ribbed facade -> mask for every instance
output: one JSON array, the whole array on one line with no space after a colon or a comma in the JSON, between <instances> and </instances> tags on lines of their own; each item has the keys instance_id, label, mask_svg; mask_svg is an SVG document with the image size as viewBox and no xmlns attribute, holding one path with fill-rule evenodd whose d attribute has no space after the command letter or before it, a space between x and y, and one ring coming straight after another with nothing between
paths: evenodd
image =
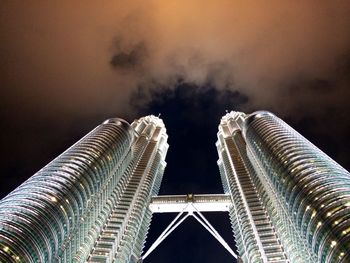
<instances>
[{"instance_id":1,"label":"ribbed facade","mask_svg":"<svg viewBox=\"0 0 350 263\"><path fill-rule=\"evenodd\" d=\"M276 116L268 112L257 112L250 115L235 112L231 112L222 118L219 128L217 147L219 155L218 165L220 170L225 192L231 194L233 204L231 214L233 230L243 262L350 262L350 174L298 133ZM270 252L273 247L277 257L270 257Z\"/></svg>"},{"instance_id":2,"label":"ribbed facade","mask_svg":"<svg viewBox=\"0 0 350 263\"><path fill-rule=\"evenodd\" d=\"M232 199L232 206L230 210L230 214L231 222L237 245L238 252L243 262L249 262L253 263L266 262L285 263L289 262L285 253L284 248L280 242L267 210L260 196L256 183L256 175L247 156L246 145L238 125L229 118L223 118L219 128L217 147L219 155L219 159L218 163L225 192L231 195ZM238 122L244 118L243 114L234 117L239 117Z\"/></svg>"},{"instance_id":3,"label":"ribbed facade","mask_svg":"<svg viewBox=\"0 0 350 263\"><path fill-rule=\"evenodd\" d=\"M166 131L163 122L155 116L147 116L136 121L131 125L120 119L107 120L5 197L0 203L0 262L133 262L140 257L151 217L148 204L152 195L156 194L159 188L165 165L165 156L168 148Z\"/></svg>"}]
</instances>

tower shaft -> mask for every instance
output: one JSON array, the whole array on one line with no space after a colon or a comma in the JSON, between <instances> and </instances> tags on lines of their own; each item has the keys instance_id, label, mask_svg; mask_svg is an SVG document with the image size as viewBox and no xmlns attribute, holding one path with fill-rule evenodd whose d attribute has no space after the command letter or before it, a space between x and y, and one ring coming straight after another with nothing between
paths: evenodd
<instances>
[{"instance_id":1,"label":"tower shaft","mask_svg":"<svg viewBox=\"0 0 350 263\"><path fill-rule=\"evenodd\" d=\"M250 115L235 112L231 112L222 118L219 128L217 147L219 155L218 163L225 191L231 194L233 205L232 217L234 234L237 239L238 248L244 262L281 262L275 260L288 260L292 262L349 262L350 197L350 174L280 119L269 112L257 112ZM270 231L268 240L265 244L265 234L261 231L260 224ZM277 249L280 253L274 257L269 255L271 248Z\"/></svg>"},{"instance_id":2,"label":"tower shaft","mask_svg":"<svg viewBox=\"0 0 350 263\"><path fill-rule=\"evenodd\" d=\"M13 191L0 202L0 262L115 262L120 258L122 262L132 262L140 257L151 217L151 213L148 207L151 197L158 192L165 165L165 156L168 148L166 131L163 122L155 116L147 116L136 121L131 125L120 119L112 119L103 123Z\"/></svg>"}]
</instances>

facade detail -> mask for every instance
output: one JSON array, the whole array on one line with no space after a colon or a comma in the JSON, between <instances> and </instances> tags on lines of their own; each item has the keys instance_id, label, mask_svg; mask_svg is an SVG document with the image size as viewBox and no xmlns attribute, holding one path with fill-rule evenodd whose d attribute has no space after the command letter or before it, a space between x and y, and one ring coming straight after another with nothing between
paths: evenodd
<instances>
[{"instance_id":1,"label":"facade detail","mask_svg":"<svg viewBox=\"0 0 350 263\"><path fill-rule=\"evenodd\" d=\"M140 257L152 214L148 206L152 196L158 193L165 165L165 156L168 148L166 130L161 119L154 116L148 116L135 121L131 125L120 119L110 119L97 127L78 142L22 184L0 202L0 262L23 262L27 263L50 262L136 262Z\"/></svg>"},{"instance_id":2,"label":"facade detail","mask_svg":"<svg viewBox=\"0 0 350 263\"><path fill-rule=\"evenodd\" d=\"M316 262L350 262L350 174L307 140L276 116L268 112L256 112L249 115L239 112L232 112L227 114L222 118L219 128L217 146L219 157L218 163L225 193L231 195L232 205L229 212L232 222L232 226L238 249L238 253L241 257L243 262Z\"/></svg>"}]
</instances>

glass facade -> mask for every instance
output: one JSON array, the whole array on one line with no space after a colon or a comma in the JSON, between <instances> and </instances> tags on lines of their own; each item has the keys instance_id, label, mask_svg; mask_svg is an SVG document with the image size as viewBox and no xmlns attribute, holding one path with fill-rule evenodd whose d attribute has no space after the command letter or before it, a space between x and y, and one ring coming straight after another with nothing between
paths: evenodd
<instances>
[{"instance_id":1,"label":"glass facade","mask_svg":"<svg viewBox=\"0 0 350 263\"><path fill-rule=\"evenodd\" d=\"M217 147L219 155L218 161L225 192L231 193L233 205L231 216L234 233L243 262L276 262L268 258L268 253L264 244L264 235L260 232L255 219L255 207L250 204L252 200L256 200L256 205L261 205L259 212L264 219L267 227L273 229L274 239L280 244L286 259L290 262L350 262L350 174L316 147L276 116L268 112L257 112L250 115L235 112L231 112L222 118L219 128ZM247 241L250 236L251 242ZM254 231L254 224L257 231Z\"/></svg>"},{"instance_id":2,"label":"glass facade","mask_svg":"<svg viewBox=\"0 0 350 263\"><path fill-rule=\"evenodd\" d=\"M159 188L165 166L165 156L168 148L166 131L163 122L155 116L148 116L135 121L131 125L120 119L110 119L97 127L87 135L13 191L0 202L0 262L128 262L132 262L140 257L151 217L151 213L148 206L151 196L157 193Z\"/></svg>"}]
</instances>

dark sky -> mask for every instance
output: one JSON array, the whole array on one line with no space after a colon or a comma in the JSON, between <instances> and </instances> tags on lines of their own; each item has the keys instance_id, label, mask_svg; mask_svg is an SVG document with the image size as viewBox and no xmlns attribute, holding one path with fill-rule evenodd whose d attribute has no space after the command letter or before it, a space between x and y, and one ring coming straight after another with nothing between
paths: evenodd
<instances>
[{"instance_id":1,"label":"dark sky","mask_svg":"<svg viewBox=\"0 0 350 263\"><path fill-rule=\"evenodd\" d=\"M217 156L215 148L217 126L226 109L249 112L260 109L270 110L287 121L293 127L346 168L350 170L349 143L350 125L350 1L272 1L267 2L222 0L213 2L191 1L125 1L53 1L46 2L31 0L25 1L5 0L0 2L0 142L1 148L0 197L5 195L105 119L117 116L130 121L144 115L161 113L168 131L170 146L161 194L220 193L222 189L216 164ZM146 262L232 262L230 256L200 225L190 218L155 251L151 254ZM233 241L227 215L212 214L209 219L232 245ZM149 240L154 240L175 215L155 215L149 236Z\"/></svg>"}]
</instances>

